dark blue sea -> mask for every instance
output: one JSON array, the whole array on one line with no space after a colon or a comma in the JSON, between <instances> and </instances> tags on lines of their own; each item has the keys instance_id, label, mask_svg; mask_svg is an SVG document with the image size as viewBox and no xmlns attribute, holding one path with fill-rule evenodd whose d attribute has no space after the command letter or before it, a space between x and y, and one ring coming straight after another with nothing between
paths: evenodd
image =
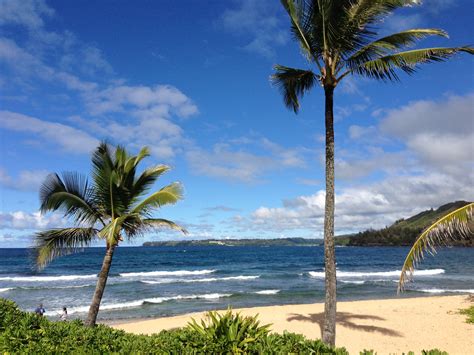
<instances>
[{"instance_id":1,"label":"dark blue sea","mask_svg":"<svg viewBox=\"0 0 474 355\"><path fill-rule=\"evenodd\" d=\"M254 306L321 302L324 298L323 247L244 247L207 246L199 247L117 247L98 319L105 320L120 320L174 315L203 310ZM474 249L464 248L452 248L440 250L436 256L425 259L418 268L413 281L402 296L397 296L397 281L408 248L396 247L341 247L336 249L338 274L338 300L372 299L474 293ZM63 306L67 307L72 317L85 317L93 294L97 275L101 266L104 248L90 248L81 253L57 259L41 272L35 272L27 249L0 249L0 297L12 299L24 310L33 310L38 303L43 303L48 315L54 318Z\"/></svg>"}]
</instances>

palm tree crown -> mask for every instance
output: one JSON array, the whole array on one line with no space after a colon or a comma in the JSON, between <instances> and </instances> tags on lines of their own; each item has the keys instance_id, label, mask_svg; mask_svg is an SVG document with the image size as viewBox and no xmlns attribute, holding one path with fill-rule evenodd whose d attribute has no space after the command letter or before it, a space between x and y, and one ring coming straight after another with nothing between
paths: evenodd
<instances>
[{"instance_id":1,"label":"palm tree crown","mask_svg":"<svg viewBox=\"0 0 474 355\"><path fill-rule=\"evenodd\" d=\"M448 37L447 33L440 29L409 29L377 39L376 26L382 23L384 18L397 8L414 5L418 2L411 0L281 0L290 18L292 33L300 45L304 55L310 63L314 63L318 70L316 73L310 70L292 68L280 65L275 66L276 73L272 77L273 82L282 88L285 104L296 112L299 110L299 99L319 81L323 87L335 87L347 75L355 74L381 80L398 80L396 68L411 75L419 64L436 61L442 61L459 52L474 54L473 48L467 46L459 47L442 47L405 50L419 40L431 36Z\"/></svg>"},{"instance_id":2,"label":"palm tree crown","mask_svg":"<svg viewBox=\"0 0 474 355\"><path fill-rule=\"evenodd\" d=\"M152 212L164 205L173 204L182 198L182 186L178 183L172 183L149 195L145 196L156 181L162 174L169 170L169 166L159 165L145 169L141 174L137 176L137 165L150 154L148 148L144 148L135 156L130 156L124 148L119 146L114 150L105 143L101 143L94 152L92 158L92 181L77 173L69 172L49 175L41 186L40 192L41 212L62 211L65 217L75 221L75 226L68 228L61 228L42 231L36 234L36 264L39 269L43 268L56 257L73 253L97 240L104 240L107 248L106 257L98 281L87 324L94 325L110 267L114 249L124 238L131 239L153 228L165 226L187 233L182 227L167 219L153 218Z\"/></svg>"}]
</instances>

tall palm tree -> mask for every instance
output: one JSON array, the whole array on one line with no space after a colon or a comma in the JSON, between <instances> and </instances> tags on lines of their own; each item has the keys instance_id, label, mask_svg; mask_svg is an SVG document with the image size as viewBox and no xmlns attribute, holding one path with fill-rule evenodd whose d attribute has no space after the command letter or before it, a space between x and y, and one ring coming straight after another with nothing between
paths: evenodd
<instances>
[{"instance_id":1,"label":"tall palm tree","mask_svg":"<svg viewBox=\"0 0 474 355\"><path fill-rule=\"evenodd\" d=\"M36 265L40 270L56 257L76 252L96 240L104 240L106 249L101 270L98 276L96 287L85 324L90 327L95 325L101 301L105 288L115 249L124 238L131 239L157 227L169 227L187 233L184 229L170 220L152 217L152 212L162 206L175 203L182 198L182 189L180 183L173 183L145 197L145 195L160 176L170 169L167 165L159 165L148 168L137 177L137 167L141 160L149 155L148 147L143 148L137 156L130 156L122 146L117 147L115 151L105 143L101 143L92 155L92 182L80 174L73 172L49 175L43 183L40 190L41 212L62 211L65 217L75 219L75 227L46 230L39 232L35 235L36 247Z\"/></svg>"},{"instance_id":2,"label":"tall palm tree","mask_svg":"<svg viewBox=\"0 0 474 355\"><path fill-rule=\"evenodd\" d=\"M282 0L283 6L290 18L292 32L310 66L314 66L316 72L309 69L296 69L276 64L272 80L281 89L285 105L297 113L300 107L299 99L316 84L320 84L324 90L325 100L326 158L326 185L324 235L325 265L325 282L326 294L322 340L329 345L335 345L336 295L336 273L334 243L334 146L333 109L333 98L334 90L343 79L351 75L357 75L384 81L398 81L397 69L409 74L413 73L419 64L444 60L460 52L474 53L473 47L428 48L407 50L409 46L414 45L418 40L431 36L447 37L447 33L439 29L411 29L376 39L376 26L383 23L382 19L398 8L414 4L413 0Z\"/></svg>"},{"instance_id":3,"label":"tall palm tree","mask_svg":"<svg viewBox=\"0 0 474 355\"><path fill-rule=\"evenodd\" d=\"M407 281L411 279L414 270L417 265L423 258L425 252L433 253L436 251L436 247L448 244L451 241L465 238L470 239L474 238L474 203L470 203L454 211L439 219L434 223L425 229L415 242L408 254L403 265L398 285L398 293L402 292Z\"/></svg>"}]
</instances>

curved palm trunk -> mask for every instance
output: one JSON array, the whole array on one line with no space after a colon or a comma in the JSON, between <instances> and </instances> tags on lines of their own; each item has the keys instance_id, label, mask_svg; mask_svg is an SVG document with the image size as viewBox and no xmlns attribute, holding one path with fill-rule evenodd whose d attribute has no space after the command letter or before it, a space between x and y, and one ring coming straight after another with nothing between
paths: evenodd
<instances>
[{"instance_id":1,"label":"curved palm trunk","mask_svg":"<svg viewBox=\"0 0 474 355\"><path fill-rule=\"evenodd\" d=\"M322 331L322 341L329 345L335 346L336 326L336 268L334 238L334 220L335 198L334 183L335 179L334 170L334 149L333 104L333 97L334 87L330 86L325 86L325 117L326 139L326 191L325 208L324 231L325 278L325 296L324 323Z\"/></svg>"},{"instance_id":2,"label":"curved palm trunk","mask_svg":"<svg viewBox=\"0 0 474 355\"><path fill-rule=\"evenodd\" d=\"M106 251L103 261L102 267L100 272L93 297L92 302L89 309L88 316L85 322L85 325L90 327L95 326L100 304L105 288L112 261L114 250L116 245L108 245Z\"/></svg>"}]
</instances>

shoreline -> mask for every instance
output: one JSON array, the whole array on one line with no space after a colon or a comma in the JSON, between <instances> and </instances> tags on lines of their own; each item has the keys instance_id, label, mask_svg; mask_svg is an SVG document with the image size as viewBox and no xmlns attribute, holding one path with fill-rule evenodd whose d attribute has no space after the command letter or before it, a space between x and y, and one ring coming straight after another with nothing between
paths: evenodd
<instances>
[{"instance_id":1,"label":"shoreline","mask_svg":"<svg viewBox=\"0 0 474 355\"><path fill-rule=\"evenodd\" d=\"M373 349L380 354L387 353L428 350L438 348L451 354L466 354L474 349L474 326L465 322L466 316L459 314L459 309L466 308L473 304L472 298L467 295L451 295L447 296L412 297L406 298L347 301L338 302L337 327L337 346L344 346L351 353L357 353L364 349ZM291 332L300 333L311 339L320 338L320 325L322 321L324 303L248 307L234 309L235 312L240 312L245 316L258 314L261 324L272 323L271 330L280 333L286 330ZM198 321L203 318L206 312L194 312L181 315L140 320L101 322L115 328L138 334L152 334L163 330L186 326L187 322L194 318Z\"/></svg>"}]
</instances>

